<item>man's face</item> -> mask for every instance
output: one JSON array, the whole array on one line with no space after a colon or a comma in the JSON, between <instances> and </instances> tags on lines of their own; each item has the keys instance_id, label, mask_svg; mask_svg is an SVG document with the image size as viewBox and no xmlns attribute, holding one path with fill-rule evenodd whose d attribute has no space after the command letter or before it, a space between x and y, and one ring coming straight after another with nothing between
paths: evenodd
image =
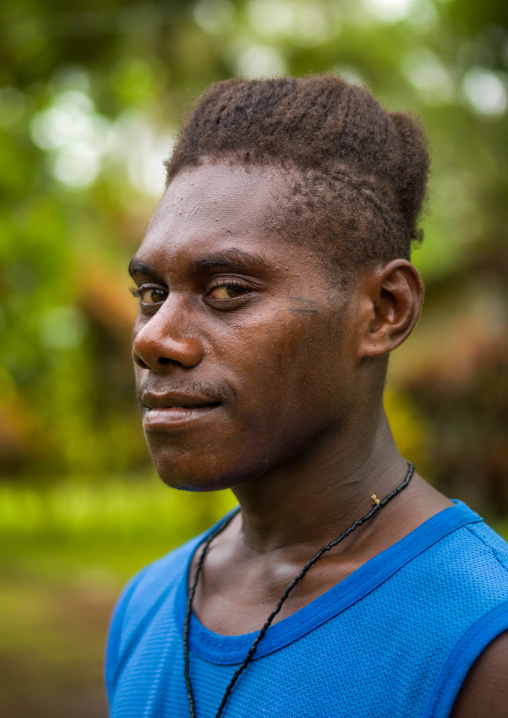
<instances>
[{"instance_id":1,"label":"man's face","mask_svg":"<svg viewBox=\"0 0 508 718\"><path fill-rule=\"evenodd\" d=\"M138 394L146 437L157 469L164 481L175 487L198 490L232 487L266 472L326 436L339 432L353 400L357 362L355 349L354 310L333 283L321 255L300 244L293 244L265 228L266 214L283 176L276 171L207 164L181 173L171 183L153 217L139 250L131 263L131 272L140 293L140 307L133 331L133 350Z\"/></svg>"}]
</instances>

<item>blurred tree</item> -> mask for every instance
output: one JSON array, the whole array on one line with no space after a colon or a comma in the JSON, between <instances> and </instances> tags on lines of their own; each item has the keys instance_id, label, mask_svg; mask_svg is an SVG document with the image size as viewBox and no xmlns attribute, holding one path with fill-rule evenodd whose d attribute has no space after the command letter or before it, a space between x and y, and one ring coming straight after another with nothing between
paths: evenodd
<instances>
[{"instance_id":1,"label":"blurred tree","mask_svg":"<svg viewBox=\"0 0 508 718\"><path fill-rule=\"evenodd\" d=\"M71 6L61 0L4 0L0 6L0 300L0 466L6 476L29 475L43 481L55 476L77 475L88 481L107 472L123 472L148 465L134 404L128 346L134 303L128 296L125 269L163 186L162 159L170 153L178 123L191 101L209 82L237 74L253 77L289 73L336 72L355 82L365 82L386 105L422 115L435 156L425 242L414 255L427 283L427 305L414 339L395 355L390 376L389 408L402 450L413 454L420 445L420 467L440 486L490 511L507 512L508 492L504 478L508 462L507 301L508 281L507 206L508 6L493 0L342 0L173 0L169 1L79 0Z\"/></svg>"}]
</instances>

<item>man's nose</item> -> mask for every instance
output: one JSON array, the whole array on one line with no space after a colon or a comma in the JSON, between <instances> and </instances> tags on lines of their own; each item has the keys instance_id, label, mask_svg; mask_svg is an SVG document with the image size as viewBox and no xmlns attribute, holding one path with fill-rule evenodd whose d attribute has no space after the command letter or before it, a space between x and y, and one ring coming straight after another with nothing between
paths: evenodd
<instances>
[{"instance_id":1,"label":"man's nose","mask_svg":"<svg viewBox=\"0 0 508 718\"><path fill-rule=\"evenodd\" d=\"M179 365L185 368L191 368L200 363L204 354L204 347L202 341L186 319L183 311L170 301L166 301L164 305L138 330L134 328L133 343L133 357L135 364L142 368L148 368L155 372L161 372L171 365Z\"/></svg>"}]
</instances>

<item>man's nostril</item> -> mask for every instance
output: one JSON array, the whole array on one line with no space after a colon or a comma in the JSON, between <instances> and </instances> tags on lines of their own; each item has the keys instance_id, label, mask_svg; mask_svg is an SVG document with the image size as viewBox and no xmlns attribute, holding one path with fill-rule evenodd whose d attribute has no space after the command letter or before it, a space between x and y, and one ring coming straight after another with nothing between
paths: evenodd
<instances>
[{"instance_id":1,"label":"man's nostril","mask_svg":"<svg viewBox=\"0 0 508 718\"><path fill-rule=\"evenodd\" d=\"M149 367L148 366L141 358L138 354L134 354L133 356L135 364L144 369L146 369Z\"/></svg>"}]
</instances>

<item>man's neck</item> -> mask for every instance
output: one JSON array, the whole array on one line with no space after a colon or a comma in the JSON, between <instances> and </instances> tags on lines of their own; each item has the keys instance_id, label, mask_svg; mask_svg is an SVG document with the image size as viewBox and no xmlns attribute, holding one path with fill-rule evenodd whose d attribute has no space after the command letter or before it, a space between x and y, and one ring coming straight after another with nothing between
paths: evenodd
<instances>
[{"instance_id":1,"label":"man's neck","mask_svg":"<svg viewBox=\"0 0 508 718\"><path fill-rule=\"evenodd\" d=\"M395 446L387 420L383 412L370 439L352 437L340 443L330 436L311 449L298 454L268 474L235 488L235 492L242 509L242 539L254 550L262 554L285 547L300 547L303 553L308 553L307 545L317 546L328 543L340 527L344 528L363 515L372 503L371 494L383 498L403 480L408 467Z\"/></svg>"},{"instance_id":2,"label":"man's neck","mask_svg":"<svg viewBox=\"0 0 508 718\"><path fill-rule=\"evenodd\" d=\"M381 500L404 480L409 466L396 449L386 418L382 414L371 443L349 442L350 450L339 451L337 442L327 448L320 445L316 454L301 452L290 464L235 489L243 511L212 543L197 589L193 608L204 625L211 630L224 635L236 635L260 629L288 586L306 563L320 548L330 543L372 508L372 493ZM404 537L433 515L452 504L416 474L407 487L363 525L321 558L305 576L277 616L275 622L295 612L341 581L370 559ZM194 557L191 576L196 565L198 551Z\"/></svg>"}]
</instances>

